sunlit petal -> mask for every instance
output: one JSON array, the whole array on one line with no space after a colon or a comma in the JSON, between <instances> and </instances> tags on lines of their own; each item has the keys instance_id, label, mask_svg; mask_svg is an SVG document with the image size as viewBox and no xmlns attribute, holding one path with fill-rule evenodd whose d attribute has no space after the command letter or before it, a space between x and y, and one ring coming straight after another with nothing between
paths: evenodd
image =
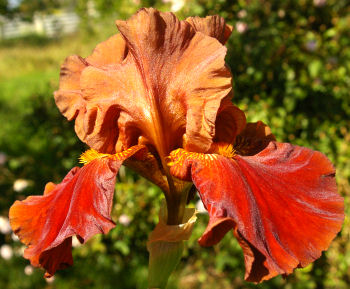
<instances>
[{"instance_id":1,"label":"sunlit petal","mask_svg":"<svg viewBox=\"0 0 350 289\"><path fill-rule=\"evenodd\" d=\"M110 216L112 205L115 182L115 177L124 159L129 158L143 147L134 147L125 152L109 157L102 156L91 159L85 156L87 163L83 168L74 167L59 184L48 183L43 196L31 196L23 201L16 201L9 211L10 221L13 230L19 237L21 241L28 246L24 253L24 257L30 260L33 266L39 266L45 268L47 277L53 275L56 270L62 269L73 264L71 252L72 242L71 236L76 235L80 241L84 242L97 233L106 233L115 226Z\"/></svg>"},{"instance_id":2,"label":"sunlit petal","mask_svg":"<svg viewBox=\"0 0 350 289\"><path fill-rule=\"evenodd\" d=\"M223 18L217 15L212 15L214 16L208 16L204 18L197 17L190 17L185 20L190 23L193 28L197 31L201 32L207 35L215 38L223 44L225 44L232 32L233 27L227 24Z\"/></svg>"},{"instance_id":3,"label":"sunlit petal","mask_svg":"<svg viewBox=\"0 0 350 289\"><path fill-rule=\"evenodd\" d=\"M76 56L68 58L62 68L59 91L55 93L56 102L62 113L69 119L76 119L75 128L80 139L96 150L106 153L115 153L136 144L141 135L162 155L167 155L172 150L182 145L182 137L185 133L187 138L186 149L204 152L209 149L215 134L215 121L222 101L231 91L231 76L229 70L225 65L226 48L216 39L194 29L188 21L180 21L171 13L163 13L150 8L142 9L127 21L117 21L117 26L121 33L98 45L92 55L85 59ZM225 30L226 25L221 17L207 18L215 29ZM74 88L70 88L70 74L74 79Z\"/></svg>"},{"instance_id":4,"label":"sunlit petal","mask_svg":"<svg viewBox=\"0 0 350 289\"><path fill-rule=\"evenodd\" d=\"M174 167L178 166L177 170L172 167L172 172L178 173L177 177L181 177L181 171L190 170L193 181L200 193L201 198L209 213L211 219L207 229L199 241L201 245L206 246L216 244L228 230L236 228L236 235L245 253L246 267L246 279L250 281L259 282L280 274L289 274L297 267L303 267L320 257L322 251L327 249L332 240L340 230L344 217L343 198L338 195L334 175L334 168L328 159L321 153L305 148L282 143L270 142L269 146L255 156L236 156L232 159L219 155L201 155L188 154L185 160L178 161L174 157L172 163Z\"/></svg>"},{"instance_id":5,"label":"sunlit petal","mask_svg":"<svg viewBox=\"0 0 350 289\"><path fill-rule=\"evenodd\" d=\"M85 103L82 97L80 89L80 76L83 70L87 67L87 63L84 59L76 55L74 55L67 58L61 67L60 78L60 89L55 92L55 98L56 104L61 112L68 120L72 120L76 118L81 110L83 110Z\"/></svg>"},{"instance_id":6,"label":"sunlit petal","mask_svg":"<svg viewBox=\"0 0 350 289\"><path fill-rule=\"evenodd\" d=\"M196 33L187 22L180 21L171 13L161 13L153 9L142 9L127 21L117 21L117 25L120 31L125 38L138 66L144 83L148 91L148 98L152 109L151 114L159 113L153 117L153 121L162 123L162 128L158 129L161 133L166 129L167 133L163 135L165 143L176 144L172 138L178 139L179 133L178 128L182 129L180 135L185 132L189 140L187 144L189 149L207 150L215 130L214 123L221 100L230 90L230 74L224 63L226 48L213 39L200 33ZM170 145L166 145L167 150Z\"/></svg>"},{"instance_id":7,"label":"sunlit petal","mask_svg":"<svg viewBox=\"0 0 350 289\"><path fill-rule=\"evenodd\" d=\"M126 46L125 42L123 38L120 34L116 34L111 37L107 40L97 45L93 52L90 56L85 59L91 65L98 67L105 67L122 62L125 58L127 54L128 50Z\"/></svg>"}]
</instances>

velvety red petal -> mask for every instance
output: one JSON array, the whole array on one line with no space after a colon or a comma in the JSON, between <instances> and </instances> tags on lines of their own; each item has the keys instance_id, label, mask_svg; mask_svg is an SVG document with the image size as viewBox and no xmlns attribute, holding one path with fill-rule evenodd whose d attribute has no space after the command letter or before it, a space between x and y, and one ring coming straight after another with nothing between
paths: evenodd
<instances>
[{"instance_id":1,"label":"velvety red petal","mask_svg":"<svg viewBox=\"0 0 350 289\"><path fill-rule=\"evenodd\" d=\"M56 270L62 269L72 264L71 248L72 244L71 237L76 234L80 241L84 242L97 233L106 233L115 226L110 216L112 205L116 175L123 161L138 151L142 147L135 147L111 158L107 157L96 158L81 168L75 167L69 172L60 184L48 183L43 196L31 196L23 201L16 201L10 210L9 216L12 229L19 237L21 241L28 246L24 253L24 257L30 260L32 265L45 268L47 272L46 276L53 275Z\"/></svg>"},{"instance_id":2,"label":"velvety red petal","mask_svg":"<svg viewBox=\"0 0 350 289\"><path fill-rule=\"evenodd\" d=\"M209 222L205 231L199 240L199 243L203 246L212 246L216 244L221 241L221 240L225 235L228 231L232 230L236 225L235 221L230 217L222 217L219 213L217 217L212 211L216 209L214 208L213 207L211 213L210 217Z\"/></svg>"},{"instance_id":3,"label":"velvety red petal","mask_svg":"<svg viewBox=\"0 0 350 289\"><path fill-rule=\"evenodd\" d=\"M207 230L199 241L201 245L214 245L231 228L236 228L236 235L244 251L246 264L246 277L248 281L259 282L273 277L279 274L290 274L294 268L303 267L320 257L322 251L327 249L332 240L340 230L344 217L343 199L337 192L334 174L334 168L330 162L322 153L305 148L284 143L270 142L269 146L255 156L236 156L232 159L217 155L192 155L184 161L173 160L174 166L187 164L190 168L192 179L200 193L202 200L210 215L210 220ZM172 171L178 173L180 169Z\"/></svg>"}]
</instances>

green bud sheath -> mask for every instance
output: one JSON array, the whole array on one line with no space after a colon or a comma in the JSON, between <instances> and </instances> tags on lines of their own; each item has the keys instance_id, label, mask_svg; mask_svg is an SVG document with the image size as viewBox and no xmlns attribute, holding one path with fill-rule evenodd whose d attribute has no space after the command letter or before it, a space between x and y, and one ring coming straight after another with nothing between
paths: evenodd
<instances>
[{"instance_id":1,"label":"green bud sheath","mask_svg":"<svg viewBox=\"0 0 350 289\"><path fill-rule=\"evenodd\" d=\"M178 264L181 258L184 246L183 241L177 242L173 242L160 241L152 243L148 246L148 250L150 254L149 263L149 276L148 280L149 284L149 288L157 288L162 289L166 288L166 286L168 279Z\"/></svg>"},{"instance_id":2,"label":"green bud sheath","mask_svg":"<svg viewBox=\"0 0 350 289\"><path fill-rule=\"evenodd\" d=\"M159 222L154 230L150 235L147 247L150 255L149 260L149 288L155 288L164 289L170 276L180 261L184 247L184 240L188 240L192 232L193 225L197 219L195 209L185 209L185 213L183 219L183 223L178 225L166 225L166 206L163 206L159 215Z\"/></svg>"}]
</instances>

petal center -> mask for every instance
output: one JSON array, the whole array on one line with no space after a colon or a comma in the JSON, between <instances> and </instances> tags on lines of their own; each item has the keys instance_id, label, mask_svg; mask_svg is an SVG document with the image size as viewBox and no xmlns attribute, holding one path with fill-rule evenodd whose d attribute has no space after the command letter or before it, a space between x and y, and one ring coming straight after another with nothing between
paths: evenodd
<instances>
[{"instance_id":1,"label":"petal center","mask_svg":"<svg viewBox=\"0 0 350 289\"><path fill-rule=\"evenodd\" d=\"M94 149L90 149L84 152L79 158L79 162L85 165L96 159L104 158L106 157L113 160L118 161L123 161L135 153L142 148L144 148L139 154L143 156L140 158L144 158L144 156L147 152L145 147L141 146L134 146L130 148L118 153L114 154L110 154L100 153Z\"/></svg>"},{"instance_id":2,"label":"petal center","mask_svg":"<svg viewBox=\"0 0 350 289\"><path fill-rule=\"evenodd\" d=\"M222 143L217 143L212 145L212 153L218 154L228 158L233 159L236 154L236 151L233 145L232 144Z\"/></svg>"}]
</instances>

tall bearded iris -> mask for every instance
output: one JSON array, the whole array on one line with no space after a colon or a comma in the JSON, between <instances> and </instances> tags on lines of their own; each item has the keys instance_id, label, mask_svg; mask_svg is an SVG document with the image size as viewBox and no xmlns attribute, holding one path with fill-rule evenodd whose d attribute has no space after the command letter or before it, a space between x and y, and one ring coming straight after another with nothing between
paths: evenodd
<instances>
[{"instance_id":1,"label":"tall bearded iris","mask_svg":"<svg viewBox=\"0 0 350 289\"><path fill-rule=\"evenodd\" d=\"M70 56L62 65L59 90L55 92L56 105L68 120L75 120L75 130L79 138L91 148L81 156L82 168L74 167L60 184L47 183L43 196L31 196L22 202L16 201L9 211L12 229L28 247L23 255L34 265L45 268L47 277L72 264L72 236L76 235L82 243L97 233L106 233L115 226L110 216L116 176L122 162L161 188L166 200L166 210L161 215L160 223L151 235L153 242L175 243L188 238L193 220L185 208L193 184L199 192L202 201L210 216L209 223L199 242L203 247L218 243L228 231L233 231L244 252L247 281L259 282L280 274L289 274L296 268L305 266L319 257L339 231L344 218L343 199L337 193L334 168L329 160L319 152L286 143L277 143L269 128L261 122L247 123L243 112L231 103L231 74L224 61L226 50L224 45L231 33L231 28L221 17L190 18L180 22L172 13L162 13L152 9L142 9L127 21L116 21L120 33L99 44L89 57Z\"/></svg>"}]
</instances>

